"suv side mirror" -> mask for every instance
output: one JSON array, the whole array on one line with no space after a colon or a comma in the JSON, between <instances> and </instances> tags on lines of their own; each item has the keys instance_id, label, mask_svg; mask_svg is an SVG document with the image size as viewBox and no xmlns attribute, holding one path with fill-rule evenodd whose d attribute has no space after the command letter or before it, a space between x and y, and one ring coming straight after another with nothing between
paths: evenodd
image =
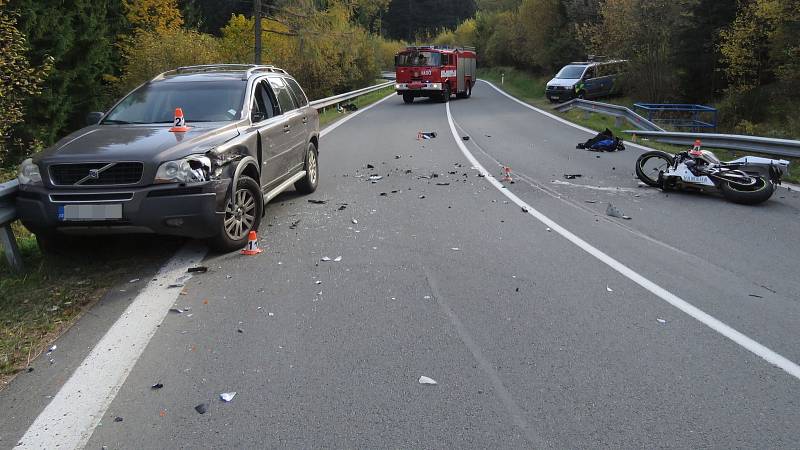
<instances>
[{"instance_id":1,"label":"suv side mirror","mask_svg":"<svg viewBox=\"0 0 800 450\"><path fill-rule=\"evenodd\" d=\"M260 122L266 118L266 116L263 112L257 111L253 111L251 114L251 122L254 123Z\"/></svg>"},{"instance_id":2,"label":"suv side mirror","mask_svg":"<svg viewBox=\"0 0 800 450\"><path fill-rule=\"evenodd\" d=\"M86 120L86 125L94 125L98 124L104 115L106 113L102 112L92 112L88 113L85 120Z\"/></svg>"}]
</instances>

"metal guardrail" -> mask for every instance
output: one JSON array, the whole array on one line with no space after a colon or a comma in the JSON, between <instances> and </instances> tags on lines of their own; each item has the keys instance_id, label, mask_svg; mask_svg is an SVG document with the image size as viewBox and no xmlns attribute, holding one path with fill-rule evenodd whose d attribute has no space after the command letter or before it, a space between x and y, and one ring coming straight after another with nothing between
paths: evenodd
<instances>
[{"instance_id":1,"label":"metal guardrail","mask_svg":"<svg viewBox=\"0 0 800 450\"><path fill-rule=\"evenodd\" d=\"M590 101L579 99L574 99L558 105L553 108L557 111L564 112L573 109L580 109L589 112L594 112L612 116L617 118L617 126L622 126L621 119L626 120L634 126L641 130L654 131L664 131L661 127L639 115L627 107L616 105Z\"/></svg>"},{"instance_id":2,"label":"metal guardrail","mask_svg":"<svg viewBox=\"0 0 800 450\"><path fill-rule=\"evenodd\" d=\"M723 134L655 131L629 130L624 133L634 133L638 136L651 138L659 142L677 145L692 146L696 139L700 139L704 147L716 148L741 151L796 158L800 158L800 141L752 136Z\"/></svg>"},{"instance_id":3,"label":"metal guardrail","mask_svg":"<svg viewBox=\"0 0 800 450\"><path fill-rule=\"evenodd\" d=\"M14 202L18 189L18 180L14 180L0 184L0 242L9 265L14 270L21 271L23 268L21 256L13 233L11 229L11 223L17 219L17 214Z\"/></svg>"},{"instance_id":4,"label":"metal guardrail","mask_svg":"<svg viewBox=\"0 0 800 450\"><path fill-rule=\"evenodd\" d=\"M316 109L319 109L338 104L345 101L389 87L394 85L394 81L390 81L376 85L345 93L309 102L310 106Z\"/></svg>"}]
</instances>

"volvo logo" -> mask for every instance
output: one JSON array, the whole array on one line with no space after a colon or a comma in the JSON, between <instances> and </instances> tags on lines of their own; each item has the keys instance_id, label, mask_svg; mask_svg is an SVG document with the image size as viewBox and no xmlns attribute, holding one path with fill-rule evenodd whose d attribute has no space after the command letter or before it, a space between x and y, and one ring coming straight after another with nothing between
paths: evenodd
<instances>
[{"instance_id":1,"label":"volvo logo","mask_svg":"<svg viewBox=\"0 0 800 450\"><path fill-rule=\"evenodd\" d=\"M88 176L93 179L98 179L100 174L100 170L98 169L90 169L89 174Z\"/></svg>"},{"instance_id":2,"label":"volvo logo","mask_svg":"<svg viewBox=\"0 0 800 450\"><path fill-rule=\"evenodd\" d=\"M74 183L74 185L81 185L91 180L98 180L101 173L117 164L115 163L109 163L99 168L93 169L89 169L88 173L86 176Z\"/></svg>"}]
</instances>

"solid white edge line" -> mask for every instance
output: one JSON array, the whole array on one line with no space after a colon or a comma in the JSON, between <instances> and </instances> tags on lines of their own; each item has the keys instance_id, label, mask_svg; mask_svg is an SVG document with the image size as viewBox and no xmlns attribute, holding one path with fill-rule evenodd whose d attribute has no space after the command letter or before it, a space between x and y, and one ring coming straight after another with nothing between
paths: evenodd
<instances>
[{"instance_id":1,"label":"solid white edge line","mask_svg":"<svg viewBox=\"0 0 800 450\"><path fill-rule=\"evenodd\" d=\"M178 297L181 289L165 287L173 280L186 273L188 268L201 262L207 251L205 247L195 243L190 243L179 250L137 296L125 311L109 329L46 407L37 417L20 440L17 449L81 448L86 444L160 324ZM321 131L320 138L326 135L351 119L396 95L392 93L370 105L333 123Z\"/></svg>"},{"instance_id":2,"label":"solid white edge line","mask_svg":"<svg viewBox=\"0 0 800 450\"><path fill-rule=\"evenodd\" d=\"M88 441L136 363L179 295L181 288L167 288L169 284L179 277L187 274L188 268L202 261L207 251L204 245L192 241L179 250L159 271L156 275L137 296L105 334L35 420L20 440L16 448L25 449L82 448Z\"/></svg>"},{"instance_id":3,"label":"solid white edge line","mask_svg":"<svg viewBox=\"0 0 800 450\"><path fill-rule=\"evenodd\" d=\"M638 285L722 335L772 364L780 368L800 381L800 366L752 339L661 287L590 244L561 226L545 215L529 205L506 188L483 167L467 148L458 135L448 102L446 106L447 117L453 138L461 151L467 159L482 175L488 181L504 195L529 214L566 239Z\"/></svg>"},{"instance_id":4,"label":"solid white edge line","mask_svg":"<svg viewBox=\"0 0 800 450\"><path fill-rule=\"evenodd\" d=\"M517 103L527 108L537 112L559 122L582 131L592 134L597 134L597 131L587 128L536 107L514 97L495 85L489 81L480 78L478 81L484 82L504 96ZM625 141L625 145L647 151L657 150L652 148L628 141ZM796 185L784 182L779 186L789 189L789 190L800 191L800 185Z\"/></svg>"}]
</instances>

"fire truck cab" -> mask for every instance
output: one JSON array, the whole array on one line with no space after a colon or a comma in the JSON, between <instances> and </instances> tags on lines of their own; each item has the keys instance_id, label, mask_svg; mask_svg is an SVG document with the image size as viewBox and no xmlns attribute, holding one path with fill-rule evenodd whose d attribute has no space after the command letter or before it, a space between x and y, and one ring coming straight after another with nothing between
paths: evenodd
<instances>
[{"instance_id":1,"label":"fire truck cab","mask_svg":"<svg viewBox=\"0 0 800 450\"><path fill-rule=\"evenodd\" d=\"M405 103L412 103L416 97L425 97L437 99L444 103L454 94L459 98L470 98L476 78L476 53L473 47L456 48L440 46L411 46L400 52L395 57L396 73L396 91L398 95L402 95Z\"/></svg>"}]
</instances>

